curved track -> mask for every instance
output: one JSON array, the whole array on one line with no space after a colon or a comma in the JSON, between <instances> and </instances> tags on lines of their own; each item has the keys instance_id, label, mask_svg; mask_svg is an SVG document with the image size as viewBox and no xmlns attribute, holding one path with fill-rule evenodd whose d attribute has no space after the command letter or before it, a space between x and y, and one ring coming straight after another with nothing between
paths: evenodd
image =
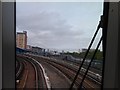
<instances>
[{"instance_id":1,"label":"curved track","mask_svg":"<svg viewBox=\"0 0 120 90\"><path fill-rule=\"evenodd\" d=\"M62 64L54 61L54 60L47 58L41 57L31 56L34 58L39 61L41 60L42 61L46 62L51 65L58 69L64 74L72 81L76 73L77 72L73 69L72 69L65 64ZM99 83L94 82L87 78L86 78L83 84L85 88L95 88L93 89L99 88L100 90L100 86ZM78 75L80 76L78 77L76 82L75 85L78 86L82 78L82 75Z\"/></svg>"},{"instance_id":2,"label":"curved track","mask_svg":"<svg viewBox=\"0 0 120 90\"><path fill-rule=\"evenodd\" d=\"M65 75L58 69L52 65L48 63L43 61L39 61L45 69L46 72L48 76L51 83L51 89L53 89L53 90L57 88L65 88L67 90L69 87L71 83L71 82L67 77L66 75Z\"/></svg>"},{"instance_id":3,"label":"curved track","mask_svg":"<svg viewBox=\"0 0 120 90\"><path fill-rule=\"evenodd\" d=\"M44 71L41 65L36 61L28 57L21 56L17 56L17 57L22 64L23 64L24 68L23 73L19 73L21 74L20 80L19 78L20 82L17 84L17 88L24 88L39 89L40 88L45 90L49 88L46 82L46 77L44 73Z\"/></svg>"},{"instance_id":4,"label":"curved track","mask_svg":"<svg viewBox=\"0 0 120 90\"><path fill-rule=\"evenodd\" d=\"M16 80L19 80L21 76L21 75L23 72L24 67L23 63L22 63L18 60L16 60Z\"/></svg>"}]
</instances>

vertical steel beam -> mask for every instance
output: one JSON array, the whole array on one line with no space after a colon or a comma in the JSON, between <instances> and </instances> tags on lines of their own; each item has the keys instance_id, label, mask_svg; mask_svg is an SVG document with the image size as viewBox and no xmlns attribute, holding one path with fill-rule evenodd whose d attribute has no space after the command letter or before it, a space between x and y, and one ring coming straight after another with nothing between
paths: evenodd
<instances>
[{"instance_id":1,"label":"vertical steel beam","mask_svg":"<svg viewBox=\"0 0 120 90\"><path fill-rule=\"evenodd\" d=\"M103 17L102 24L103 28L102 32L103 36L103 44L102 42L103 46L102 44L103 48L103 62L102 75L102 83L101 87L103 90L103 86L104 74L105 61L106 47L106 42L107 34L108 22L108 18L109 6L109 2L104 2L103 9L104 7L103 12Z\"/></svg>"},{"instance_id":2,"label":"vertical steel beam","mask_svg":"<svg viewBox=\"0 0 120 90\"><path fill-rule=\"evenodd\" d=\"M14 2L2 2L2 55L3 53L2 60L2 67L3 65L2 70L3 68L2 77L2 86L3 90L5 88L15 88L15 27L16 27L14 23L14 18L15 20L14 15L15 15L14 12Z\"/></svg>"},{"instance_id":3,"label":"vertical steel beam","mask_svg":"<svg viewBox=\"0 0 120 90\"><path fill-rule=\"evenodd\" d=\"M107 34L106 45L105 59L104 74L103 79L104 77L103 84L103 88L118 88L118 66L119 62L118 64L119 59L120 59L118 55L119 53L118 47L119 48L120 48L120 44L119 46L118 44L120 41L118 38L120 36L119 32L120 34L119 22L120 18L119 20L119 11L120 13L119 7L119 3L117 2L110 2L109 5L109 11L108 15L109 13L108 22Z\"/></svg>"},{"instance_id":4,"label":"vertical steel beam","mask_svg":"<svg viewBox=\"0 0 120 90\"><path fill-rule=\"evenodd\" d=\"M120 90L120 85L119 86L118 84L120 84L120 70L119 71L120 63L120 0L118 6L118 12L119 10L118 15L119 18L117 19L119 20L118 25L119 23L118 27L119 25L118 30L119 28L118 35L118 55L117 53L118 57L118 62L117 69L116 73L118 73L118 78L117 86L118 86L119 90ZM116 79L117 79L117 78L116 77Z\"/></svg>"},{"instance_id":5,"label":"vertical steel beam","mask_svg":"<svg viewBox=\"0 0 120 90\"><path fill-rule=\"evenodd\" d=\"M2 89L2 4L0 0L0 89Z\"/></svg>"}]
</instances>

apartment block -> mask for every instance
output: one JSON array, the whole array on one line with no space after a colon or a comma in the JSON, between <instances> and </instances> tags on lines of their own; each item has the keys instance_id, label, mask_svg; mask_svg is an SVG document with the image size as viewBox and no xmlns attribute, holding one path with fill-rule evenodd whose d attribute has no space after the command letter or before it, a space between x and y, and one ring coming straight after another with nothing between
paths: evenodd
<instances>
[{"instance_id":1,"label":"apartment block","mask_svg":"<svg viewBox=\"0 0 120 90\"><path fill-rule=\"evenodd\" d=\"M16 39L16 44L18 48L26 49L27 47L27 32L25 31L21 32L17 32Z\"/></svg>"}]
</instances>

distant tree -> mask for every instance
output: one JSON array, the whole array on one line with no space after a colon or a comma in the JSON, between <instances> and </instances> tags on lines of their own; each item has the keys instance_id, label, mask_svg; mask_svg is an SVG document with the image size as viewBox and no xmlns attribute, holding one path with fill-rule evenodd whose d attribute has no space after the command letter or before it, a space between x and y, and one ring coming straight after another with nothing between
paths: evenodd
<instances>
[{"instance_id":1,"label":"distant tree","mask_svg":"<svg viewBox=\"0 0 120 90\"><path fill-rule=\"evenodd\" d=\"M67 55L72 55L73 57L80 58L84 58L86 52L79 52L81 53L75 52L65 52L67 53L63 53ZM103 58L103 52L99 50L98 50L94 58L94 59L98 60L102 60ZM86 59L91 59L94 53L94 51L90 51L87 56Z\"/></svg>"}]
</instances>

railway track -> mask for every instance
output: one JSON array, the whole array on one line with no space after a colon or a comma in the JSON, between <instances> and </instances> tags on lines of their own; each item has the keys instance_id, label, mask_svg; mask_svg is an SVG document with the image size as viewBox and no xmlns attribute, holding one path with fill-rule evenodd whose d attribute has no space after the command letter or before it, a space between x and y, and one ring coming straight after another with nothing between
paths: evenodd
<instances>
[{"instance_id":1,"label":"railway track","mask_svg":"<svg viewBox=\"0 0 120 90\"><path fill-rule=\"evenodd\" d=\"M56 62L47 58L39 57L31 56L37 60L43 59L41 60L48 63L51 65L52 65L58 69L62 72L72 81L76 73L76 72L72 67L72 69L69 67L67 65ZM87 80L86 78L83 84L85 88L96 88L94 89L98 88L99 90L100 86L99 84L95 82L95 83L91 81L91 80L87 78ZM79 75L79 76L76 82L75 83L78 87L82 78L82 75Z\"/></svg>"},{"instance_id":2,"label":"railway track","mask_svg":"<svg viewBox=\"0 0 120 90\"><path fill-rule=\"evenodd\" d=\"M25 60L21 57L17 57L19 60L24 66L23 73L21 73L21 76L19 80L20 81L17 85L17 89L20 88L24 88L22 89L27 88L35 88L36 87L35 80L36 82L35 75L36 72L34 66L29 62ZM29 79L31 78L31 82ZM31 70L30 71L30 69L31 69ZM33 73L33 74L32 75L32 73ZM31 76L30 75L31 73Z\"/></svg>"},{"instance_id":3,"label":"railway track","mask_svg":"<svg viewBox=\"0 0 120 90\"><path fill-rule=\"evenodd\" d=\"M55 63L57 63L75 72L76 73L79 67L75 65L67 63L68 62L60 61L56 59L52 60L54 59L49 60ZM89 79L94 82L100 86L101 84L101 77L99 80L98 77L93 77L96 76L96 73L89 71L88 70L87 79ZM86 69L82 67L82 71L81 69L80 75L82 75L83 77L85 70L86 72Z\"/></svg>"},{"instance_id":4,"label":"railway track","mask_svg":"<svg viewBox=\"0 0 120 90\"><path fill-rule=\"evenodd\" d=\"M40 64L38 63L40 62L38 62L33 59L29 57L20 56L16 56L20 58L22 63L24 64L24 69L22 74L21 72L22 76L20 80L20 82L17 86L17 90L19 88L27 88L38 89L36 90L41 89L48 90L50 87L49 88L48 83L46 79L47 75L46 77L45 74L44 70Z\"/></svg>"},{"instance_id":5,"label":"railway track","mask_svg":"<svg viewBox=\"0 0 120 90\"><path fill-rule=\"evenodd\" d=\"M51 58L56 59L67 63L71 64L75 66L78 66L78 68L81 63L80 61L76 61L75 59L75 61L71 60L65 60L58 58L53 57ZM99 74L102 75L102 70L98 70L100 69L94 67L90 67L90 69L89 70ZM84 61L83 67L86 68L87 68L88 64L87 66L85 63Z\"/></svg>"},{"instance_id":6,"label":"railway track","mask_svg":"<svg viewBox=\"0 0 120 90\"><path fill-rule=\"evenodd\" d=\"M16 80L20 79L21 75L23 71L24 67L23 63L19 62L19 60L16 60Z\"/></svg>"},{"instance_id":7,"label":"railway track","mask_svg":"<svg viewBox=\"0 0 120 90\"><path fill-rule=\"evenodd\" d=\"M79 67L79 66L66 62L55 59L47 58L51 60L49 61L55 62L53 63L57 63L65 67L70 69L71 70L75 72L77 72L77 71ZM101 78L102 78L99 74L95 75L97 74L89 70L87 76L87 78L93 81L99 85L101 85ZM83 75L85 74L83 73L87 70L86 69L82 67L80 74ZM98 77L99 75L99 79Z\"/></svg>"},{"instance_id":8,"label":"railway track","mask_svg":"<svg viewBox=\"0 0 120 90\"><path fill-rule=\"evenodd\" d=\"M46 62L52 65L58 69L62 72L63 72L72 82L76 73L74 72L76 71L71 70L71 69L64 66L60 64L53 62L48 62L50 61ZM83 85L85 86L83 87L90 88L99 88L97 87L98 86L94 87L95 85L92 86L92 84L90 84L90 82L86 79ZM82 78L81 75L79 75L75 83L77 87L78 85L79 87L80 82Z\"/></svg>"}]
</instances>

